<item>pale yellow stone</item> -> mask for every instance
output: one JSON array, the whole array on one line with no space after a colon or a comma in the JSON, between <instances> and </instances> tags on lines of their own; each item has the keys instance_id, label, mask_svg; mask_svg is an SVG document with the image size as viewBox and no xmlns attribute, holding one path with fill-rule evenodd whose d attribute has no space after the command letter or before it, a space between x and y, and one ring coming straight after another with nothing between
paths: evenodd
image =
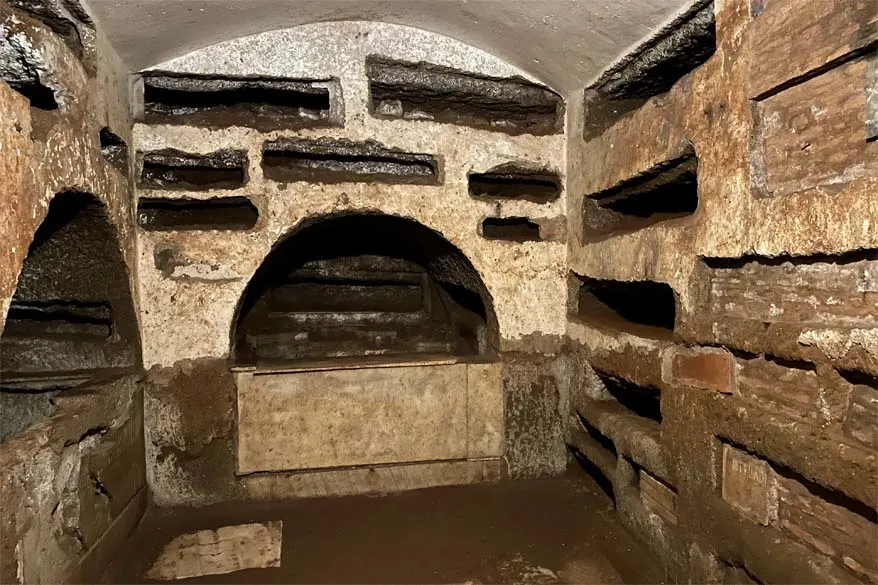
<instances>
[{"instance_id":1,"label":"pale yellow stone","mask_svg":"<svg viewBox=\"0 0 878 585\"><path fill-rule=\"evenodd\" d=\"M505 438L504 414L505 408L502 386L502 363L489 363L487 364L468 364L467 369L467 456L471 458L490 457L498 457L503 455Z\"/></svg>"},{"instance_id":2,"label":"pale yellow stone","mask_svg":"<svg viewBox=\"0 0 878 585\"><path fill-rule=\"evenodd\" d=\"M238 472L277 471L467 458L466 364L446 365L245 375L238 377Z\"/></svg>"},{"instance_id":3,"label":"pale yellow stone","mask_svg":"<svg viewBox=\"0 0 878 585\"><path fill-rule=\"evenodd\" d=\"M282 521L273 521L262 524L257 523L222 527L216 530L204 530L179 536L166 545L146 575L147 579L164 580L174 580L207 575L225 574L245 569L279 567L281 563Z\"/></svg>"}]
</instances>

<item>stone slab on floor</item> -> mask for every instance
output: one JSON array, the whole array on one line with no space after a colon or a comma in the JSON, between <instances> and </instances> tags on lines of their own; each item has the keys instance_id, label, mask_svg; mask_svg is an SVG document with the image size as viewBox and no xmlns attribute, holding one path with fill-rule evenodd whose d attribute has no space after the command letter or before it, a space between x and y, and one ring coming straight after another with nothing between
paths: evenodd
<instances>
[{"instance_id":1,"label":"stone slab on floor","mask_svg":"<svg viewBox=\"0 0 878 585\"><path fill-rule=\"evenodd\" d=\"M225 526L215 530L211 529L181 535L166 545L146 575L149 580L175 580L210 575L230 573L246 569L279 567L281 563L282 521Z\"/></svg>"}]
</instances>

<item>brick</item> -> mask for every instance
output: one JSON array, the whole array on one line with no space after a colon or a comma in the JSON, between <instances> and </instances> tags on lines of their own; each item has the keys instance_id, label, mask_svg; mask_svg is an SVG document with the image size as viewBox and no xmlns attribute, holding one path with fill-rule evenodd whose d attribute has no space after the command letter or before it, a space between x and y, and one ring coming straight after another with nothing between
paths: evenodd
<instances>
[{"instance_id":1,"label":"brick","mask_svg":"<svg viewBox=\"0 0 878 585\"><path fill-rule=\"evenodd\" d=\"M734 263L713 265L708 272L707 300L705 308L713 317L713 321L730 318L766 323L785 323L822 325L829 324L853 327L874 327L874 310L878 297L878 261L866 259L856 253L838 257L835 262L819 257L801 257L782 262L769 258L760 257Z\"/></svg>"},{"instance_id":2,"label":"brick","mask_svg":"<svg viewBox=\"0 0 878 585\"><path fill-rule=\"evenodd\" d=\"M759 459L741 450L726 444L723 448L722 498L751 520L766 526L777 516L777 490L773 471L767 462Z\"/></svg>"},{"instance_id":3,"label":"brick","mask_svg":"<svg viewBox=\"0 0 878 585\"><path fill-rule=\"evenodd\" d=\"M878 25L874 0L768 0L764 9L754 20L750 29L750 42L755 51L750 68L751 95L755 97L772 91L790 81L815 71L854 52L861 50L877 38Z\"/></svg>"},{"instance_id":4,"label":"brick","mask_svg":"<svg viewBox=\"0 0 878 585\"><path fill-rule=\"evenodd\" d=\"M676 525L677 521L676 501L677 497L676 491L641 468L639 476L639 481L641 500L645 507L663 519L671 524Z\"/></svg>"},{"instance_id":5,"label":"brick","mask_svg":"<svg viewBox=\"0 0 878 585\"><path fill-rule=\"evenodd\" d=\"M831 193L854 179L874 177L878 170L877 143L865 141L865 117L866 101L865 82L866 60L860 59L845 64L767 99L758 107L762 138L761 151L762 167L754 167L754 177L766 196L780 196L819 187Z\"/></svg>"},{"instance_id":6,"label":"brick","mask_svg":"<svg viewBox=\"0 0 878 585\"><path fill-rule=\"evenodd\" d=\"M667 383L678 384L711 390L727 394L733 393L735 385L734 374L734 363L732 354L724 350L712 348L687 349L675 348L670 351L669 367L665 369L665 379Z\"/></svg>"},{"instance_id":7,"label":"brick","mask_svg":"<svg viewBox=\"0 0 878 585\"><path fill-rule=\"evenodd\" d=\"M815 370L798 367L791 367L763 358L736 360L737 367L736 376L738 391L742 397L766 410L781 412L799 418L815 421L820 417L820 398L823 387Z\"/></svg>"},{"instance_id":8,"label":"brick","mask_svg":"<svg viewBox=\"0 0 878 585\"><path fill-rule=\"evenodd\" d=\"M852 390L848 412L844 422L843 428L846 435L870 447L878 447L878 396L878 390L865 385L855 385Z\"/></svg>"},{"instance_id":9,"label":"brick","mask_svg":"<svg viewBox=\"0 0 878 585\"><path fill-rule=\"evenodd\" d=\"M870 141L878 139L878 52L875 52L868 61L866 76L866 139Z\"/></svg>"},{"instance_id":10,"label":"brick","mask_svg":"<svg viewBox=\"0 0 878 585\"><path fill-rule=\"evenodd\" d=\"M802 542L822 553L835 558L855 572L878 582L878 524L843 505L833 503L811 492L801 483L792 478L782 477L778 479L778 523L782 530L789 532ZM842 496L836 499L840 502L848 499Z\"/></svg>"}]
</instances>

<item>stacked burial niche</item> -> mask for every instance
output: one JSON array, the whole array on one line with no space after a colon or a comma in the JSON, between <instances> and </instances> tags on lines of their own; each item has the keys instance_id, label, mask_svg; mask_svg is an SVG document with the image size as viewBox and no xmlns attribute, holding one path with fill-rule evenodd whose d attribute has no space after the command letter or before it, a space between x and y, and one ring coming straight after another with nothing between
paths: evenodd
<instances>
[{"instance_id":1,"label":"stacked burial niche","mask_svg":"<svg viewBox=\"0 0 878 585\"><path fill-rule=\"evenodd\" d=\"M482 76L426 62L414 63L402 62L371 54L366 60L366 65L370 95L370 110L373 116L385 119L423 120L468 126L511 134L524 134L543 135L560 133L563 129L564 101L559 95L547 88L518 77L501 78Z\"/></svg>"},{"instance_id":2,"label":"stacked burial niche","mask_svg":"<svg viewBox=\"0 0 878 585\"><path fill-rule=\"evenodd\" d=\"M585 122L583 126L583 136L587 141L597 137L618 120L643 105L649 99L668 91L682 78L707 61L716 51L716 28L713 0L698 0L690 8L656 36L641 45L629 55L605 71L586 91L584 96Z\"/></svg>"},{"instance_id":3,"label":"stacked burial niche","mask_svg":"<svg viewBox=\"0 0 878 585\"><path fill-rule=\"evenodd\" d=\"M97 378L125 372L139 365L140 354L138 333L127 273L117 240L103 204L87 193L67 192L57 195L51 202L47 216L37 231L24 261L0 341L0 436L5 437L25 428L51 410L53 398L57 393Z\"/></svg>"},{"instance_id":4,"label":"stacked burial niche","mask_svg":"<svg viewBox=\"0 0 878 585\"><path fill-rule=\"evenodd\" d=\"M411 220L393 216L366 213L334 215L305 222L271 252L252 279L244 295L233 334L233 353L236 365L253 365L302 360L417 355L471 356L491 354L497 346L497 328L491 299L478 273L464 255L439 234Z\"/></svg>"}]
</instances>

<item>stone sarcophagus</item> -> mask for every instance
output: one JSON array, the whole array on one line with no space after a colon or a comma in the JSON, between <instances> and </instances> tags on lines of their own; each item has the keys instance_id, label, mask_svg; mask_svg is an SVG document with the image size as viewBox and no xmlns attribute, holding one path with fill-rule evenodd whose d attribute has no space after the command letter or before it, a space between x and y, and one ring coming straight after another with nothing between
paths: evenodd
<instances>
[{"instance_id":1,"label":"stone sarcophagus","mask_svg":"<svg viewBox=\"0 0 878 585\"><path fill-rule=\"evenodd\" d=\"M347 364L340 361L305 364L276 369L241 368L236 370L238 431L237 440L237 474L384 465L404 463L494 458L502 456L504 443L504 404L501 380L501 364L457 360L453 358L427 359L413 361L388 361Z\"/></svg>"}]
</instances>

